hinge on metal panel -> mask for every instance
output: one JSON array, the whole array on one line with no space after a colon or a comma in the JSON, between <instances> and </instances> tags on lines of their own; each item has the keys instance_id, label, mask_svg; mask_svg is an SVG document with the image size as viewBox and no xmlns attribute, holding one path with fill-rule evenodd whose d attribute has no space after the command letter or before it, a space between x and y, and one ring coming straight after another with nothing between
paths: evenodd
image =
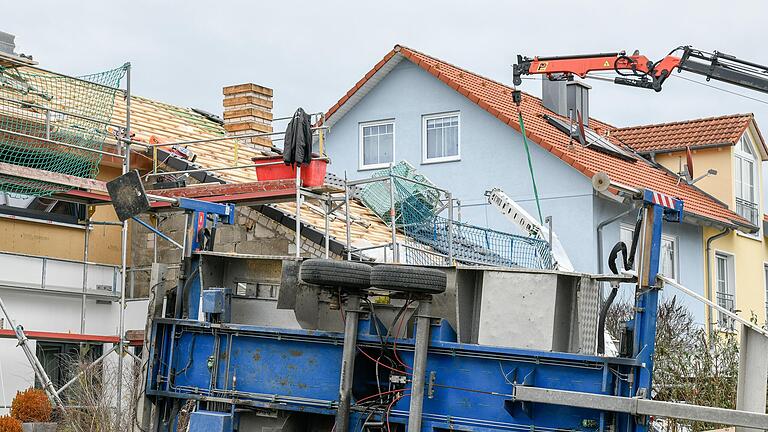
<instances>
[{"instance_id":1,"label":"hinge on metal panel","mask_svg":"<svg viewBox=\"0 0 768 432\"><path fill-rule=\"evenodd\" d=\"M436 378L436 372L434 371L430 371L428 385L428 390L427 395L429 399L433 399L435 391L434 390Z\"/></svg>"}]
</instances>

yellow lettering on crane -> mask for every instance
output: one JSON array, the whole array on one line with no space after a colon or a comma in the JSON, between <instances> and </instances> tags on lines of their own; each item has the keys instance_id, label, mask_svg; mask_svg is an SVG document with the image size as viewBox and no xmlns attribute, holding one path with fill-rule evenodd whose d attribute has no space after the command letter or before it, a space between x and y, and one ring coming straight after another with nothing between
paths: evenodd
<instances>
[{"instance_id":1,"label":"yellow lettering on crane","mask_svg":"<svg viewBox=\"0 0 768 432\"><path fill-rule=\"evenodd\" d=\"M538 73L539 72L547 70L548 62L540 62L537 68Z\"/></svg>"}]
</instances>

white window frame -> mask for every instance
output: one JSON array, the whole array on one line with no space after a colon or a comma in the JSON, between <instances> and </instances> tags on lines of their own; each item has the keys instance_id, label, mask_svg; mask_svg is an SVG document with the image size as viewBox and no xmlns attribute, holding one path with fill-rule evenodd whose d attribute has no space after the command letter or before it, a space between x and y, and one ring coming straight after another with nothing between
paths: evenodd
<instances>
[{"instance_id":1,"label":"white window frame","mask_svg":"<svg viewBox=\"0 0 768 432\"><path fill-rule=\"evenodd\" d=\"M763 262L763 267L764 265L763 272L764 279L765 301L765 314L764 319L765 319L764 323L768 326L768 262Z\"/></svg>"},{"instance_id":2,"label":"white window frame","mask_svg":"<svg viewBox=\"0 0 768 432\"><path fill-rule=\"evenodd\" d=\"M454 111L450 112L446 112L422 115L422 164L427 164L447 162L457 161L461 160L461 118L460 111ZM451 117L455 115L458 119L457 134L457 154L450 156L431 158L428 157L427 146L427 121L440 118Z\"/></svg>"},{"instance_id":3,"label":"white window frame","mask_svg":"<svg viewBox=\"0 0 768 432\"><path fill-rule=\"evenodd\" d=\"M760 162L758 159L754 145L748 131L745 131L739 139L737 143L734 147L734 181L733 185L734 191L734 209L736 209L736 199L741 195L743 187L739 182L741 179L736 179L736 173L741 171L742 161L749 160L752 164L752 174L754 194L753 203L756 207L757 220L756 224L760 229L752 235L746 234L749 237L760 237L762 228L761 217L762 213L761 209L760 182ZM742 145L748 145L751 152L747 152L742 149Z\"/></svg>"},{"instance_id":4,"label":"white window frame","mask_svg":"<svg viewBox=\"0 0 768 432\"><path fill-rule=\"evenodd\" d=\"M392 124L392 163L396 162L396 128L395 119L386 119L383 120L364 122L359 123L359 145L358 147L359 163L358 167L359 171L385 168L389 166L391 162L364 165L364 138L363 129L366 127Z\"/></svg>"},{"instance_id":5,"label":"white window frame","mask_svg":"<svg viewBox=\"0 0 768 432\"><path fill-rule=\"evenodd\" d=\"M732 312L736 312L737 296L735 282L736 278L735 271L736 271L735 258L734 254L720 250L715 250L713 268L713 276L714 288L713 293L715 298L710 300L719 305L718 296L719 291L718 282L718 258L724 259L728 267L725 271L729 272L726 276L727 290L726 294L732 295L733 308ZM725 319L730 321L730 326L721 326L721 313L716 310L716 317L710 317L710 320L715 319L716 326L719 331L727 332L731 332L735 331L735 323L733 319L726 316Z\"/></svg>"},{"instance_id":6,"label":"white window frame","mask_svg":"<svg viewBox=\"0 0 768 432\"><path fill-rule=\"evenodd\" d=\"M678 281L680 280L680 253L679 244L680 244L678 236L662 233L661 238L662 241L668 241L672 243L674 247L674 252L672 260L673 262L673 274L671 278ZM632 233L635 227L629 224L621 223L620 225L619 238L621 241L621 231L626 230ZM659 273L663 275L660 261L659 269ZM631 244L627 244L628 250L628 254Z\"/></svg>"}]
</instances>

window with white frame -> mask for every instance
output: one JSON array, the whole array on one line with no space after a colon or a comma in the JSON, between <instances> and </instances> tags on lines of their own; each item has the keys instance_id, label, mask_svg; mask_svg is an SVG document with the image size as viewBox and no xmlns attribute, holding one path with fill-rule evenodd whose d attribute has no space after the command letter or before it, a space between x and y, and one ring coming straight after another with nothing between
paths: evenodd
<instances>
[{"instance_id":1,"label":"window with white frame","mask_svg":"<svg viewBox=\"0 0 768 432\"><path fill-rule=\"evenodd\" d=\"M734 172L735 182L736 212L754 224L759 226L759 195L758 174L757 170L758 164L754 152L754 148L747 133L745 131L735 148L735 163Z\"/></svg>"},{"instance_id":2,"label":"window with white frame","mask_svg":"<svg viewBox=\"0 0 768 432\"><path fill-rule=\"evenodd\" d=\"M764 274L765 296L765 320L767 326L768 324L768 265L764 265Z\"/></svg>"},{"instance_id":3,"label":"window with white frame","mask_svg":"<svg viewBox=\"0 0 768 432\"><path fill-rule=\"evenodd\" d=\"M424 163L451 161L460 159L460 116L458 112L452 113L428 115L423 116L423 120L422 129L423 133L422 142L423 143L422 156Z\"/></svg>"},{"instance_id":4,"label":"window with white frame","mask_svg":"<svg viewBox=\"0 0 768 432\"><path fill-rule=\"evenodd\" d=\"M394 162L395 130L394 121L389 121L373 122L360 124L360 169L380 168L388 166L390 162Z\"/></svg>"},{"instance_id":5,"label":"window with white frame","mask_svg":"<svg viewBox=\"0 0 768 432\"><path fill-rule=\"evenodd\" d=\"M661 243L661 253L659 265L659 273L667 277L678 280L678 252L677 237L665 234L662 234ZM628 254L631 246L634 227L623 224L620 227L620 240L626 244L628 249Z\"/></svg>"},{"instance_id":6,"label":"window with white frame","mask_svg":"<svg viewBox=\"0 0 768 432\"><path fill-rule=\"evenodd\" d=\"M719 306L733 312L735 308L734 275L734 267L733 256L717 252L715 255L715 273L716 301ZM718 326L723 330L734 330L734 321L722 313L718 313Z\"/></svg>"}]
</instances>

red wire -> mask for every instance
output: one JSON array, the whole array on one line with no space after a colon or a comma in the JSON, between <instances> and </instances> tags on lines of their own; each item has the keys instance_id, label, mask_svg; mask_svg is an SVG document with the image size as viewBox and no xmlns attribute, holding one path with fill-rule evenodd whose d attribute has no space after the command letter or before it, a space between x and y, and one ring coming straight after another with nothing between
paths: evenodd
<instances>
[{"instance_id":1,"label":"red wire","mask_svg":"<svg viewBox=\"0 0 768 432\"><path fill-rule=\"evenodd\" d=\"M388 394L403 392L403 389L397 389L393 390L381 392L380 392L376 394L365 397L355 402L355 404L359 404L365 401L381 396Z\"/></svg>"},{"instance_id":2,"label":"red wire","mask_svg":"<svg viewBox=\"0 0 768 432\"><path fill-rule=\"evenodd\" d=\"M391 432L389 418L390 412L395 403L397 402L404 397L407 396L404 392L402 395L396 398L391 402L387 408L386 414L386 418L387 432Z\"/></svg>"},{"instance_id":3,"label":"red wire","mask_svg":"<svg viewBox=\"0 0 768 432\"><path fill-rule=\"evenodd\" d=\"M407 369L413 369L404 363L399 357L397 350L397 340L399 337L401 326L405 318L406 313L403 314L398 323L396 329L395 337L393 343L393 348L394 356L398 363L399 363ZM408 301L405 306L406 308L412 302Z\"/></svg>"},{"instance_id":4,"label":"red wire","mask_svg":"<svg viewBox=\"0 0 768 432\"><path fill-rule=\"evenodd\" d=\"M403 374L411 375L411 374L405 371L403 371L387 365L375 359L367 353L362 349L362 348L358 347L356 348L364 355L372 361L380 365L381 366L396 372Z\"/></svg>"}]
</instances>

